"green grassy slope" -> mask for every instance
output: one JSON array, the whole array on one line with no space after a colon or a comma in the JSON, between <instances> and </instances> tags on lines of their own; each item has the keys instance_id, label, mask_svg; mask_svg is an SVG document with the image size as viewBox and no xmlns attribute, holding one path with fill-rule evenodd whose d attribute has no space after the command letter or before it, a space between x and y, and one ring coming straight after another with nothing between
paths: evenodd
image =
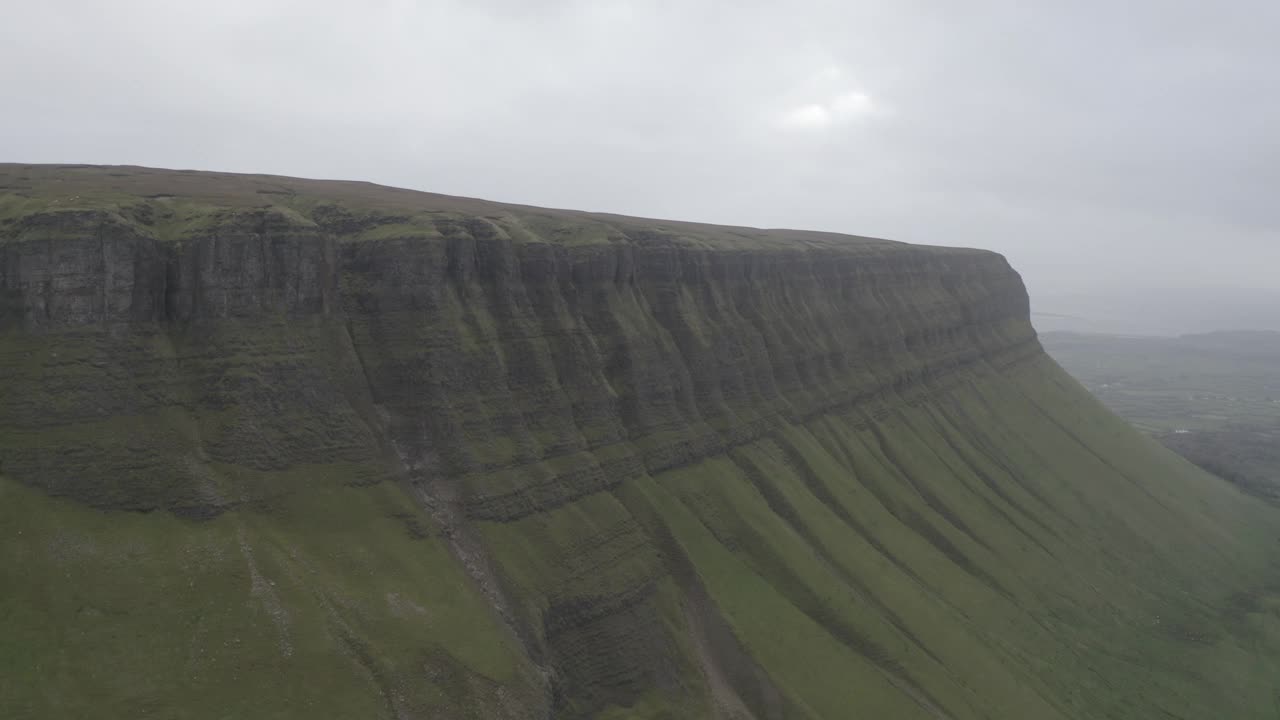
<instances>
[{"instance_id":1,"label":"green grassy slope","mask_svg":"<svg viewBox=\"0 0 1280 720\"><path fill-rule=\"evenodd\" d=\"M344 484L341 467L302 470L310 488L267 512L239 511L205 522L186 521L165 513L100 512L0 479L0 526L5 534L0 559L0 629L5 639L0 655L0 715L7 718L116 717L230 718L235 717L431 717L471 704L479 717L503 717L494 687L510 688L509 704L537 703L530 678L521 678L515 647L440 542L413 529L428 524L420 509L393 486L354 488Z\"/></svg>"},{"instance_id":2,"label":"green grassy slope","mask_svg":"<svg viewBox=\"0 0 1280 720\"><path fill-rule=\"evenodd\" d=\"M1280 532L1272 512L1160 451L1101 410L1045 359L1007 372L976 371L955 387L872 422L862 413L818 418L686 468L640 479L515 524L486 524L480 529L519 598L549 597L577 583L598 593L657 576L653 616L636 619L637 627L662 627L667 637L636 639L624 620L581 643L610 643L636 668L631 704L610 709L607 698L626 683L604 683L603 697L578 699L602 717L710 717L716 705L706 679L748 655L777 698L761 702L758 676L742 670L728 692L763 717L1271 718L1280 660L1280 592L1273 560ZM531 707L536 685L519 667L521 653L429 530L430 521L395 485L350 486L341 467L303 469L309 490L268 509L238 509L210 521L93 510L3 481L3 689L4 716L191 717L431 717L470 706L472 717L519 717L520 697L493 690L524 686ZM701 651L696 616L720 615L741 648ZM591 562L566 547L615 525ZM671 664L669 678L644 675L646 651ZM568 681L599 678L567 657L561 665ZM644 549L616 556L619 543Z\"/></svg>"},{"instance_id":3,"label":"green grassy slope","mask_svg":"<svg viewBox=\"0 0 1280 720\"><path fill-rule=\"evenodd\" d=\"M505 212L502 206L354 185L130 170L11 167L0 252L0 717L718 718L1275 718L1280 664L1280 514L1181 460L1107 412L1038 348L1018 279L994 256L850 239L684 226L679 235L648 234L646 222L523 208L485 228L430 221L439 238L403 231L372 238L366 224L331 223L301 192L229 219L225 208L265 186L337 197L346 212L384 219L396 206L446 204L462 218ZM545 213L587 234L597 221L620 234L603 243L510 234ZM126 217L128 208L174 202L217 221L202 231ZM53 199L89 195L105 215L42 221Z\"/></svg>"},{"instance_id":4,"label":"green grassy slope","mask_svg":"<svg viewBox=\"0 0 1280 720\"><path fill-rule=\"evenodd\" d=\"M858 418L826 418L718 459L625 491L661 518L742 640L787 694L817 717L842 717L841 708L858 708L850 717L1271 717L1276 665L1276 600L1268 589L1276 537L1268 512L1161 454L1093 405L1046 361L1017 371L1011 382L986 378L864 428ZM1062 424L1081 433L1079 441L1063 433Z\"/></svg>"}]
</instances>

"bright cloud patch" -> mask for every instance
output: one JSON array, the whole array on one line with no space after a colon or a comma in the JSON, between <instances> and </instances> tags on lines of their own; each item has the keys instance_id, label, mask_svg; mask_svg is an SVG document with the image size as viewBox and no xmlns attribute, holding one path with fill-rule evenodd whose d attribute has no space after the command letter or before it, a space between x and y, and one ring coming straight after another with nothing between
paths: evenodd
<instances>
[{"instance_id":1,"label":"bright cloud patch","mask_svg":"<svg viewBox=\"0 0 1280 720\"><path fill-rule=\"evenodd\" d=\"M824 68L810 78L796 93L802 97L807 96L810 101L795 105L780 113L776 118L777 125L784 130L802 132L822 131L882 112L884 108L865 92L849 89L847 75L841 67L833 65Z\"/></svg>"},{"instance_id":2,"label":"bright cloud patch","mask_svg":"<svg viewBox=\"0 0 1280 720\"><path fill-rule=\"evenodd\" d=\"M786 129L801 130L816 130L825 128L831 125L833 119L831 112L825 105L815 103L797 107L783 114L780 120L780 125Z\"/></svg>"},{"instance_id":3,"label":"bright cloud patch","mask_svg":"<svg viewBox=\"0 0 1280 720\"><path fill-rule=\"evenodd\" d=\"M880 109L876 102L867 94L857 91L848 91L834 96L825 101L803 104L786 111L779 116L778 123L784 130L801 131L817 131L848 123L877 113Z\"/></svg>"},{"instance_id":4,"label":"bright cloud patch","mask_svg":"<svg viewBox=\"0 0 1280 720\"><path fill-rule=\"evenodd\" d=\"M856 91L851 91L835 97L830 103L830 113L837 117L847 117L851 118L871 114L877 109L871 97L864 93Z\"/></svg>"}]
</instances>

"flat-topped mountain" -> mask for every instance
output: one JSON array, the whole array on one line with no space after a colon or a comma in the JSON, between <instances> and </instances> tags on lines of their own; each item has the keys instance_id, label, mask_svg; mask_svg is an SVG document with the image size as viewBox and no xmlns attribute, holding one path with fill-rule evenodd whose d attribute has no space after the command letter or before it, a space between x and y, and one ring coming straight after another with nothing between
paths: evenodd
<instances>
[{"instance_id":1,"label":"flat-topped mountain","mask_svg":"<svg viewBox=\"0 0 1280 720\"><path fill-rule=\"evenodd\" d=\"M998 254L824 233L725 227L506 205L357 183L123 167L0 165L0 637L0 714L6 717L719 718L1271 718L1280 661L1278 511L1178 459L1107 412L1041 351L1020 278Z\"/></svg>"}]
</instances>

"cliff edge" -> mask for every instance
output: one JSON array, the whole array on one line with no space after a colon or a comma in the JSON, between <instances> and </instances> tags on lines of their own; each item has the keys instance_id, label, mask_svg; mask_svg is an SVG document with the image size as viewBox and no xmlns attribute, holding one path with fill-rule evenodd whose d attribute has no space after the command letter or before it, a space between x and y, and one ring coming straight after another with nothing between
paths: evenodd
<instances>
[{"instance_id":1,"label":"cliff edge","mask_svg":"<svg viewBox=\"0 0 1280 720\"><path fill-rule=\"evenodd\" d=\"M1016 273L995 253L820 233L723 227L524 207L344 182L123 167L0 165L0 533L0 628L15 641L0 681L0 711L12 716L674 718L1269 717L1280 654L1272 550L1280 536L1275 511L1179 461L1110 416L1043 354L1030 323L1026 293Z\"/></svg>"}]
</instances>

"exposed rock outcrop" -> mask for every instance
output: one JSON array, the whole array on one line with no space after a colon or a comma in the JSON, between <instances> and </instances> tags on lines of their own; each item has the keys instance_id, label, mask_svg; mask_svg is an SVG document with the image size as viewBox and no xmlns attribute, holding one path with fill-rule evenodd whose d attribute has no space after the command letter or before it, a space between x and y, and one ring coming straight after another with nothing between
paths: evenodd
<instances>
[{"instance_id":1,"label":"exposed rock outcrop","mask_svg":"<svg viewBox=\"0 0 1280 720\"><path fill-rule=\"evenodd\" d=\"M360 457L384 431L413 468L477 519L512 520L613 486L627 479L695 462L804 418L848 407L887 391L899 392L977 361L1001 361L1038 354L1022 284L1000 256L981 252L852 239L781 249L701 248L696 234L681 239L619 229L613 242L575 246L512 240L500 221L435 221L440 237L352 238L288 209L220 210L190 235L162 241L146 225L107 210L51 211L23 216L0 247L0 324L34 337L51 333L75 342L75 350L118 368L120 384L59 382L57 399L41 394L0 405L0 419L15 428L109 420L120 415L237 408L237 418L189 445L190 460L214 459L266 470L310 461ZM204 478L194 469L184 481L170 466L140 466L134 453L80 455L29 447L7 461L8 475L96 505L143 509L187 506ZM48 379L68 364L68 356L49 353L39 374ZM102 486L124 481L149 491L103 494ZM341 363L315 343L337 343Z\"/></svg>"}]
</instances>

